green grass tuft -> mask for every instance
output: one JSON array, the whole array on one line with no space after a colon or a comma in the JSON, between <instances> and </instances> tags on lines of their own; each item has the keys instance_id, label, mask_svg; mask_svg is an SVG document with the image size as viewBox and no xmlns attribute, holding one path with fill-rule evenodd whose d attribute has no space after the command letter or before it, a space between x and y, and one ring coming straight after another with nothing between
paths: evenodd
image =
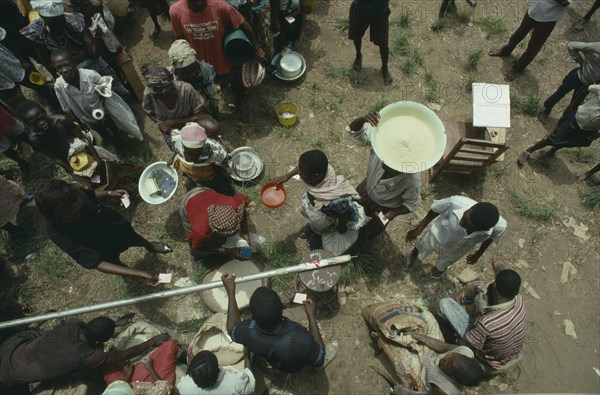
<instances>
[{"instance_id":1,"label":"green grass tuft","mask_svg":"<svg viewBox=\"0 0 600 395\"><path fill-rule=\"evenodd\" d=\"M483 50L479 49L478 50L471 52L468 57L466 67L468 71L476 71L478 68L479 63L483 55Z\"/></svg>"},{"instance_id":2,"label":"green grass tuft","mask_svg":"<svg viewBox=\"0 0 600 395\"><path fill-rule=\"evenodd\" d=\"M511 96L511 105L512 111L518 114L522 114L532 116L536 116L541 109L540 98L534 93L529 93L525 96L515 95Z\"/></svg>"},{"instance_id":3,"label":"green grass tuft","mask_svg":"<svg viewBox=\"0 0 600 395\"><path fill-rule=\"evenodd\" d=\"M374 101L370 108L370 111L379 111L386 106L389 102L385 96L381 95L375 102Z\"/></svg>"},{"instance_id":4,"label":"green grass tuft","mask_svg":"<svg viewBox=\"0 0 600 395\"><path fill-rule=\"evenodd\" d=\"M411 52L411 57L414 62L415 63L420 66L423 66L424 64L424 57L420 50L417 48L413 48L413 49Z\"/></svg>"},{"instance_id":5,"label":"green grass tuft","mask_svg":"<svg viewBox=\"0 0 600 395\"><path fill-rule=\"evenodd\" d=\"M46 277L48 279L58 284L74 279L75 275L74 270L74 263L71 258L53 243L48 243L47 245L36 252L32 259L34 270L40 270Z\"/></svg>"},{"instance_id":6,"label":"green grass tuft","mask_svg":"<svg viewBox=\"0 0 600 395\"><path fill-rule=\"evenodd\" d=\"M474 73L469 73L467 77L467 79L465 83L465 91L469 93L472 92L472 85L477 79Z\"/></svg>"},{"instance_id":7,"label":"green grass tuft","mask_svg":"<svg viewBox=\"0 0 600 395\"><path fill-rule=\"evenodd\" d=\"M402 28L406 28L409 27L412 21L412 16L408 10L403 10L400 14L399 18L392 23L396 24Z\"/></svg>"},{"instance_id":8,"label":"green grass tuft","mask_svg":"<svg viewBox=\"0 0 600 395\"><path fill-rule=\"evenodd\" d=\"M556 217L557 205L548 203L545 204L538 201L530 200L524 198L516 192L511 192L511 203L514 205L513 210L519 215L526 218L538 221L548 221L553 219Z\"/></svg>"},{"instance_id":9,"label":"green grass tuft","mask_svg":"<svg viewBox=\"0 0 600 395\"><path fill-rule=\"evenodd\" d=\"M467 24L471 21L471 17L472 11L468 9L461 9L463 10L458 10L456 13L457 20L461 23L463 24Z\"/></svg>"},{"instance_id":10,"label":"green grass tuft","mask_svg":"<svg viewBox=\"0 0 600 395\"><path fill-rule=\"evenodd\" d=\"M348 30L349 28L349 20L347 17L343 17L336 20L335 27L339 32L344 32Z\"/></svg>"},{"instance_id":11,"label":"green grass tuft","mask_svg":"<svg viewBox=\"0 0 600 395\"><path fill-rule=\"evenodd\" d=\"M406 32L402 30L397 29L392 31L392 48L391 50L393 54L398 55L405 55L409 54L410 50L410 35Z\"/></svg>"},{"instance_id":12,"label":"green grass tuft","mask_svg":"<svg viewBox=\"0 0 600 395\"><path fill-rule=\"evenodd\" d=\"M404 74L409 76L413 76L417 74L418 72L417 68L417 64L415 62L412 58L406 58L402 64L401 69Z\"/></svg>"},{"instance_id":13,"label":"green grass tuft","mask_svg":"<svg viewBox=\"0 0 600 395\"><path fill-rule=\"evenodd\" d=\"M493 38L497 38L506 33L507 29L507 20L501 17L487 16L488 17L481 18L478 23L479 23L486 36L487 39Z\"/></svg>"},{"instance_id":14,"label":"green grass tuft","mask_svg":"<svg viewBox=\"0 0 600 395\"><path fill-rule=\"evenodd\" d=\"M382 270L382 262L381 258L375 255L371 250L365 249L361 249L356 258L354 258L349 262L342 265L341 283L350 284L357 282L366 275L379 272Z\"/></svg>"},{"instance_id":15,"label":"green grass tuft","mask_svg":"<svg viewBox=\"0 0 600 395\"><path fill-rule=\"evenodd\" d=\"M582 193L582 196L584 204L595 209L597 209L600 205L600 186L592 186L594 187L590 187Z\"/></svg>"},{"instance_id":16,"label":"green grass tuft","mask_svg":"<svg viewBox=\"0 0 600 395\"><path fill-rule=\"evenodd\" d=\"M435 32L440 32L446 28L447 28L449 24L449 21L446 17L438 19L432 24L431 29Z\"/></svg>"},{"instance_id":17,"label":"green grass tuft","mask_svg":"<svg viewBox=\"0 0 600 395\"><path fill-rule=\"evenodd\" d=\"M587 163L596 162L599 154L595 151L593 147L591 148L583 148L579 147L574 149L568 150L565 153L566 156L570 161L582 163Z\"/></svg>"},{"instance_id":18,"label":"green grass tuft","mask_svg":"<svg viewBox=\"0 0 600 395\"><path fill-rule=\"evenodd\" d=\"M423 99L426 102L432 102L438 103L440 100L439 88L439 84L435 76L431 70L426 70L425 75L425 80L426 88Z\"/></svg>"}]
</instances>

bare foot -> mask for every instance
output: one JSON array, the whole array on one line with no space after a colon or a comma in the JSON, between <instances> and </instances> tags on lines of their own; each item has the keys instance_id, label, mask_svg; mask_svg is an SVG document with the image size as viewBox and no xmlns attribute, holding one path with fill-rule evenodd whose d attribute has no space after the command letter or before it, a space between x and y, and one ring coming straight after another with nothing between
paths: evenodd
<instances>
[{"instance_id":1,"label":"bare foot","mask_svg":"<svg viewBox=\"0 0 600 395\"><path fill-rule=\"evenodd\" d=\"M362 55L357 55L352 66L352 69L356 71L362 71Z\"/></svg>"},{"instance_id":2,"label":"bare foot","mask_svg":"<svg viewBox=\"0 0 600 395\"><path fill-rule=\"evenodd\" d=\"M514 81L519 75L519 73L514 70L511 69L509 72L504 75L504 77L505 81L510 82Z\"/></svg>"},{"instance_id":3,"label":"bare foot","mask_svg":"<svg viewBox=\"0 0 600 395\"><path fill-rule=\"evenodd\" d=\"M387 68L383 69L381 71L385 85L389 85L392 84L393 80L393 78Z\"/></svg>"},{"instance_id":4,"label":"bare foot","mask_svg":"<svg viewBox=\"0 0 600 395\"><path fill-rule=\"evenodd\" d=\"M493 48L488 51L488 55L494 57L506 57L510 55L510 53L506 53L502 47L499 48Z\"/></svg>"},{"instance_id":5,"label":"bare foot","mask_svg":"<svg viewBox=\"0 0 600 395\"><path fill-rule=\"evenodd\" d=\"M523 167L529 158L530 154L529 152L525 151L523 151L519 156L517 160L517 164L519 167Z\"/></svg>"}]
</instances>

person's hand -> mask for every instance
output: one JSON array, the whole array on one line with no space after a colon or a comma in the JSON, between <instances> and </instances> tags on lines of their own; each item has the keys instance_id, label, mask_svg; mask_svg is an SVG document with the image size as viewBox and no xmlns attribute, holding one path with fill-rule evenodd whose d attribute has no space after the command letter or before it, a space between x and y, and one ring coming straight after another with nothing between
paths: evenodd
<instances>
[{"instance_id":1,"label":"person's hand","mask_svg":"<svg viewBox=\"0 0 600 395\"><path fill-rule=\"evenodd\" d=\"M399 215L399 213L395 210L388 210L384 212L383 211L383 215L386 220L390 221L394 219L395 217Z\"/></svg>"},{"instance_id":2,"label":"person's hand","mask_svg":"<svg viewBox=\"0 0 600 395\"><path fill-rule=\"evenodd\" d=\"M149 340L151 346L153 347L157 347L164 343L165 342L171 339L171 336L167 333L162 333L160 334L155 336L150 339Z\"/></svg>"},{"instance_id":3,"label":"person's hand","mask_svg":"<svg viewBox=\"0 0 600 395\"><path fill-rule=\"evenodd\" d=\"M468 264L472 265L477 263L481 255L479 252L475 252L475 253L467 255L466 259L467 263Z\"/></svg>"},{"instance_id":4,"label":"person's hand","mask_svg":"<svg viewBox=\"0 0 600 395\"><path fill-rule=\"evenodd\" d=\"M580 54L575 60L575 62L579 64L580 66L583 65L584 60L582 56Z\"/></svg>"},{"instance_id":5,"label":"person's hand","mask_svg":"<svg viewBox=\"0 0 600 395\"><path fill-rule=\"evenodd\" d=\"M250 247L251 245L251 243L249 234L242 234L241 237L247 242Z\"/></svg>"},{"instance_id":6,"label":"person's hand","mask_svg":"<svg viewBox=\"0 0 600 395\"><path fill-rule=\"evenodd\" d=\"M116 189L118 190L114 190L108 191L108 196L114 199L119 200L128 195L128 193L126 190L120 189Z\"/></svg>"},{"instance_id":7,"label":"person's hand","mask_svg":"<svg viewBox=\"0 0 600 395\"><path fill-rule=\"evenodd\" d=\"M146 272L142 272L140 276L144 282L145 284L150 286L155 287L159 285L158 280L158 275L154 275L154 276Z\"/></svg>"},{"instance_id":8,"label":"person's hand","mask_svg":"<svg viewBox=\"0 0 600 395\"><path fill-rule=\"evenodd\" d=\"M316 316L316 306L315 302L311 299L306 299L303 303L304 309L308 318L313 318Z\"/></svg>"},{"instance_id":9,"label":"person's hand","mask_svg":"<svg viewBox=\"0 0 600 395\"><path fill-rule=\"evenodd\" d=\"M286 182L290 179L287 174L286 175L280 176L273 179L273 182L277 184L282 184Z\"/></svg>"},{"instance_id":10,"label":"person's hand","mask_svg":"<svg viewBox=\"0 0 600 395\"><path fill-rule=\"evenodd\" d=\"M153 370L153 362L149 355L147 355L141 359L142 364L150 371L152 368Z\"/></svg>"},{"instance_id":11,"label":"person's hand","mask_svg":"<svg viewBox=\"0 0 600 395\"><path fill-rule=\"evenodd\" d=\"M406 237L406 241L412 243L420 236L422 232L416 228L407 232Z\"/></svg>"},{"instance_id":12,"label":"person's hand","mask_svg":"<svg viewBox=\"0 0 600 395\"><path fill-rule=\"evenodd\" d=\"M135 313L127 313L116 320L115 323L116 326L124 326L132 322L133 319L135 315Z\"/></svg>"},{"instance_id":13,"label":"person's hand","mask_svg":"<svg viewBox=\"0 0 600 395\"><path fill-rule=\"evenodd\" d=\"M236 290L235 277L236 277L234 273L230 274L228 273L224 273L221 277L222 282L228 295L234 295Z\"/></svg>"},{"instance_id":14,"label":"person's hand","mask_svg":"<svg viewBox=\"0 0 600 395\"><path fill-rule=\"evenodd\" d=\"M168 133L171 129L171 127L169 121L158 121L158 126L160 130L164 133Z\"/></svg>"},{"instance_id":15,"label":"person's hand","mask_svg":"<svg viewBox=\"0 0 600 395\"><path fill-rule=\"evenodd\" d=\"M495 274L499 273L503 268L503 266L504 266L501 258L496 256L492 258L491 263L492 268Z\"/></svg>"},{"instance_id":16,"label":"person's hand","mask_svg":"<svg viewBox=\"0 0 600 395\"><path fill-rule=\"evenodd\" d=\"M369 112L365 117L366 122L368 122L374 127L378 125L380 118L380 116L378 112Z\"/></svg>"}]
</instances>

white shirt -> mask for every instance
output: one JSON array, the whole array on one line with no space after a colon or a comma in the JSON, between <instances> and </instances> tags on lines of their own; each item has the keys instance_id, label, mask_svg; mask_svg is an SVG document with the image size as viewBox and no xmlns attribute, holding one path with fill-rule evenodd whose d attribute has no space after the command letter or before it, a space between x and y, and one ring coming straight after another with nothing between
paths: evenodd
<instances>
[{"instance_id":1,"label":"white shirt","mask_svg":"<svg viewBox=\"0 0 600 395\"><path fill-rule=\"evenodd\" d=\"M554 0L531 0L528 10L528 15L537 22L556 22L561 20L564 16L566 12L567 7L562 6L558 1ZM573 4L579 0L568 0L569 4Z\"/></svg>"},{"instance_id":2,"label":"white shirt","mask_svg":"<svg viewBox=\"0 0 600 395\"><path fill-rule=\"evenodd\" d=\"M439 243L451 249L471 248L491 237L495 242L499 242L507 226L506 220L500 216L498 222L493 228L483 231L478 231L468 234L466 229L460 226L460 221L465 211L466 211L478 202L465 196L453 196L448 198L434 201L430 209L440 215L433 221L430 231Z\"/></svg>"},{"instance_id":3,"label":"white shirt","mask_svg":"<svg viewBox=\"0 0 600 395\"><path fill-rule=\"evenodd\" d=\"M246 368L241 372L234 368L229 366L220 367L219 375L215 385L208 389L203 389L197 386L193 380L189 375L184 376L177 385L180 395L248 395L253 393L255 388L255 379L251 371Z\"/></svg>"},{"instance_id":4,"label":"white shirt","mask_svg":"<svg viewBox=\"0 0 600 395\"><path fill-rule=\"evenodd\" d=\"M578 107L575 117L578 124L583 130L595 132L600 131L600 84L599 84L589 86L588 90L590 95L586 101Z\"/></svg>"},{"instance_id":5,"label":"white shirt","mask_svg":"<svg viewBox=\"0 0 600 395\"><path fill-rule=\"evenodd\" d=\"M79 69L80 86L79 90L74 86L67 83L62 76L56 79L54 87L59 101L63 110L67 112L72 112L75 117L88 124L94 124L99 122L92 117L92 110L100 104L100 98L94 89L101 77L96 71L87 69Z\"/></svg>"},{"instance_id":6,"label":"white shirt","mask_svg":"<svg viewBox=\"0 0 600 395\"><path fill-rule=\"evenodd\" d=\"M569 42L567 45L571 59L576 60L583 53L583 63L578 71L578 76L581 82L587 84L591 84L600 82L600 42Z\"/></svg>"}]
</instances>

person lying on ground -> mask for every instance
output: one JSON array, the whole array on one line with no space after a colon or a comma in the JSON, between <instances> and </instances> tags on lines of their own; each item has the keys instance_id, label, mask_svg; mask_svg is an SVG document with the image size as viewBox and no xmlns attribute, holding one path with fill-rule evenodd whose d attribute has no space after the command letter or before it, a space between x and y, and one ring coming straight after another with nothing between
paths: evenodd
<instances>
[{"instance_id":1,"label":"person lying on ground","mask_svg":"<svg viewBox=\"0 0 600 395\"><path fill-rule=\"evenodd\" d=\"M522 296L519 293L521 279L518 273L510 269L505 269L502 263L496 259L492 259L492 267L496 275L495 280L486 287L480 283L472 283L466 286L462 300L462 305L452 298L444 298L439 302L438 313L442 319L449 323L464 343L473 350L476 356L488 374L492 374L507 370L520 360L526 332L526 314ZM425 344L437 352L446 352L456 349L457 345L445 343L422 334L410 333L414 339ZM470 315L465 308L469 307Z\"/></svg>"},{"instance_id":2,"label":"person lying on ground","mask_svg":"<svg viewBox=\"0 0 600 395\"><path fill-rule=\"evenodd\" d=\"M192 256L209 264L231 259L246 260L251 256L253 250L264 242L264 238L249 232L247 207L249 202L247 196L240 194L230 196L224 195L205 187L197 187L182 197L179 211L184 229L189 243Z\"/></svg>"},{"instance_id":3,"label":"person lying on ground","mask_svg":"<svg viewBox=\"0 0 600 395\"><path fill-rule=\"evenodd\" d=\"M157 277L143 271L125 266L120 259L120 254L131 247L142 245L148 252L166 254L173 250L163 243L149 241L135 231L127 220L117 212L101 204L102 200L121 201L127 194L126 190L104 191L95 191L87 190L61 180L50 180L39 190L35 200L40 213L45 217L48 237L60 248L86 269L95 269L105 273L142 278L149 285L156 285Z\"/></svg>"},{"instance_id":4,"label":"person lying on ground","mask_svg":"<svg viewBox=\"0 0 600 395\"><path fill-rule=\"evenodd\" d=\"M438 279L443 276L447 268L460 259L481 242L479 249L474 253L467 255L467 264L475 264L493 242L499 242L507 226L506 220L499 215L497 208L493 204L485 202L477 202L465 196L456 196L434 201L426 217L413 229L406 234L406 241L412 243L418 238L429 224L433 221L431 228L419 239L411 252L406 258L406 266L410 267L415 261L422 261L434 251L437 255L437 261L431 272L431 278Z\"/></svg>"},{"instance_id":5,"label":"person lying on ground","mask_svg":"<svg viewBox=\"0 0 600 395\"><path fill-rule=\"evenodd\" d=\"M204 101L201 95L189 83L174 80L173 74L165 67L151 66L142 71L146 86L144 93L142 106L144 110L153 121L157 123L166 144L173 151L171 139L171 132L184 126L189 122L195 122L202 126L210 137L216 137L218 133L219 123L208 114L202 114Z\"/></svg>"},{"instance_id":6,"label":"person lying on ground","mask_svg":"<svg viewBox=\"0 0 600 395\"><path fill-rule=\"evenodd\" d=\"M300 237L308 239L310 250L323 248L337 255L341 255L351 247L357 240L359 236L359 229L365 225L368 219L363 208L359 203L360 196L353 186L342 176L337 174L329 162L327 157L321 150L311 150L303 153L300 157L297 166L286 175L275 178L274 182L281 184L288 181L292 176L299 175L304 184L306 191L301 198L301 213L308 221L301 231Z\"/></svg>"},{"instance_id":7,"label":"person lying on ground","mask_svg":"<svg viewBox=\"0 0 600 395\"><path fill-rule=\"evenodd\" d=\"M17 111L22 119L30 126L30 130L26 137L26 141L31 145L34 150L43 153L71 175L86 188L101 189L137 188L137 181L143 169L138 166L124 163L114 154L100 146L95 146L90 142L91 134L85 135L76 122L70 117L58 114L48 115L45 109L35 102L27 100L18 106ZM79 163L82 159L87 163Z\"/></svg>"},{"instance_id":8,"label":"person lying on ground","mask_svg":"<svg viewBox=\"0 0 600 395\"><path fill-rule=\"evenodd\" d=\"M86 324L79 319L71 318L62 321L52 329L48 331L27 330L14 335L5 341L0 347L0 387L3 391L8 390L26 391L27 384L54 379L73 373L106 365L125 361L162 344L171 337L167 334L160 334L136 346L123 350L103 351L103 343L109 340L113 335L117 324L121 324L120 319L116 322L107 317L97 317Z\"/></svg>"},{"instance_id":9,"label":"person lying on ground","mask_svg":"<svg viewBox=\"0 0 600 395\"><path fill-rule=\"evenodd\" d=\"M568 107L577 107L580 103L573 103L573 100L578 96L578 92L583 89L587 90L590 85L596 83L600 82L600 42L569 42L567 46L570 56L579 66L571 70L564 78L561 84L553 94L544 101L543 105L544 109L538 115L538 120L544 124L548 122L549 116L553 107L566 95L570 92L573 92L571 102Z\"/></svg>"},{"instance_id":10,"label":"person lying on ground","mask_svg":"<svg viewBox=\"0 0 600 395\"><path fill-rule=\"evenodd\" d=\"M322 367L325 362L326 350L319 331L316 318L316 306L313 300L307 299L304 303L304 307L308 321L308 331L300 324L290 320L283 316L283 304L277 293L268 287L260 287L254 291L250 299L250 310L253 318L242 321L235 296L235 274L224 273L221 278L228 297L227 322L227 330L233 341L244 345L250 352L263 358L268 362L270 366L284 373L296 373L306 367Z\"/></svg>"},{"instance_id":11,"label":"person lying on ground","mask_svg":"<svg viewBox=\"0 0 600 395\"><path fill-rule=\"evenodd\" d=\"M221 92L219 87L214 80L216 75L213 66L203 60L197 60L195 51L186 40L179 39L172 44L168 52L169 59L173 68L173 72L176 80L191 84L194 88L203 98L208 104L208 111L216 120L219 116L219 102L221 99Z\"/></svg>"},{"instance_id":12,"label":"person lying on ground","mask_svg":"<svg viewBox=\"0 0 600 395\"><path fill-rule=\"evenodd\" d=\"M361 198L360 203L365 208L366 214L372 218L359 232L368 240L373 238L384 231L387 223L399 215L405 215L415 211L421 200L420 192L421 186L421 173L412 174L400 172L389 167L380 159L371 146L366 178L360 183L356 189ZM379 114L374 111L365 116L359 117L352 121L346 130L351 135L366 144L371 145L371 137L373 130L379 123ZM384 221L376 217L380 214L384 217Z\"/></svg>"},{"instance_id":13,"label":"person lying on ground","mask_svg":"<svg viewBox=\"0 0 600 395\"><path fill-rule=\"evenodd\" d=\"M195 122L189 122L179 131L172 131L171 136L174 153L167 164L182 172L186 177L186 187L188 191L194 187L201 186L210 188L217 192L230 196L236 194L225 166L227 162L227 152L221 143L208 137L204 128Z\"/></svg>"},{"instance_id":14,"label":"person lying on ground","mask_svg":"<svg viewBox=\"0 0 600 395\"><path fill-rule=\"evenodd\" d=\"M52 52L51 59L53 65L60 76L56 81L54 87L60 103L64 111L72 115L81 122L95 128L104 138L117 144L123 144L122 133L126 134L129 138L142 141L143 137L132 111L122 98L118 95L111 93L109 97L100 94L98 90L110 90L109 77L102 77L96 71L76 67L72 56L66 49L59 49ZM94 112L97 108L103 110L105 114L99 119L94 117Z\"/></svg>"},{"instance_id":15,"label":"person lying on ground","mask_svg":"<svg viewBox=\"0 0 600 395\"><path fill-rule=\"evenodd\" d=\"M574 147L585 147L590 146L593 141L600 137L600 84L589 86L588 91L591 95L585 102L578 107L576 111L561 119L556 127L551 133L528 148L519 155L517 162L519 167L523 167L532 153L543 148L550 146L552 147L544 156L549 157L553 156L559 149Z\"/></svg>"},{"instance_id":16,"label":"person lying on ground","mask_svg":"<svg viewBox=\"0 0 600 395\"><path fill-rule=\"evenodd\" d=\"M209 395L228 394L249 395L254 393L256 383L255 378L250 369L250 356L245 348L244 357L244 368L242 372L231 366L227 366L219 367L218 361L216 355L208 350L201 351L192 357L189 353L188 356L188 366L186 374L178 383L177 388L180 394Z\"/></svg>"}]
</instances>

